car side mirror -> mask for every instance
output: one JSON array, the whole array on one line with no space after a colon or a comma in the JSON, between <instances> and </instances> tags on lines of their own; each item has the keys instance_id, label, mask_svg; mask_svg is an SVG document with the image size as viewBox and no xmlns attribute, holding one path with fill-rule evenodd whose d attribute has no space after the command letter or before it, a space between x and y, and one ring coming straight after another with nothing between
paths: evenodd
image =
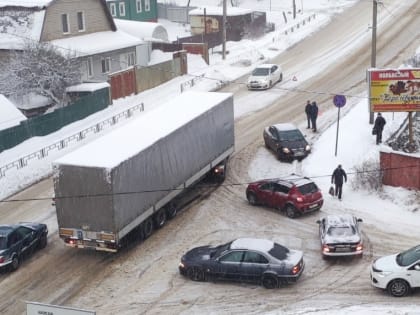
<instances>
[{"instance_id":1,"label":"car side mirror","mask_svg":"<svg viewBox=\"0 0 420 315\"><path fill-rule=\"evenodd\" d=\"M416 271L420 271L420 265L418 264L414 266L414 268Z\"/></svg>"},{"instance_id":2,"label":"car side mirror","mask_svg":"<svg viewBox=\"0 0 420 315\"><path fill-rule=\"evenodd\" d=\"M321 221L319 220L317 220L316 223L321 224Z\"/></svg>"},{"instance_id":3,"label":"car side mirror","mask_svg":"<svg viewBox=\"0 0 420 315\"><path fill-rule=\"evenodd\" d=\"M363 222L363 221L360 217L359 219L358 217L357 222Z\"/></svg>"}]
</instances>

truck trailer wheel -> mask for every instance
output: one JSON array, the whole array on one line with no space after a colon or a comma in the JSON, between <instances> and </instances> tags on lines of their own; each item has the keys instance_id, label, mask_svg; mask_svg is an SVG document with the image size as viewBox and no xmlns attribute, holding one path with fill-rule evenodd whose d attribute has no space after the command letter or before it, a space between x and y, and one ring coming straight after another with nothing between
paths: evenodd
<instances>
[{"instance_id":1,"label":"truck trailer wheel","mask_svg":"<svg viewBox=\"0 0 420 315\"><path fill-rule=\"evenodd\" d=\"M148 218L142 225L142 233L143 239L147 239L153 232L153 220L150 218Z\"/></svg>"},{"instance_id":2,"label":"truck trailer wheel","mask_svg":"<svg viewBox=\"0 0 420 315\"><path fill-rule=\"evenodd\" d=\"M177 214L177 208L176 204L172 203L170 203L165 206L166 212L166 216L169 220L170 219L174 218Z\"/></svg>"},{"instance_id":3,"label":"truck trailer wheel","mask_svg":"<svg viewBox=\"0 0 420 315\"><path fill-rule=\"evenodd\" d=\"M159 211L154 214L154 219L153 217L154 223L155 228L160 228L164 226L166 222L166 213L165 209L160 209Z\"/></svg>"}]
</instances>

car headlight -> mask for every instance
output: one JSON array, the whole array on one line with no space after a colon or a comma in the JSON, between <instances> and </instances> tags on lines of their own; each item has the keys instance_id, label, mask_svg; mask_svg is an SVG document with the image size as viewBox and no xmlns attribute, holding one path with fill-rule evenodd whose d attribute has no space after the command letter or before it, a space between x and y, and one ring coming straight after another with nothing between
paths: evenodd
<instances>
[{"instance_id":1,"label":"car headlight","mask_svg":"<svg viewBox=\"0 0 420 315\"><path fill-rule=\"evenodd\" d=\"M382 271L378 273L378 276L383 277L389 276L389 275L393 273L389 271Z\"/></svg>"},{"instance_id":2,"label":"car headlight","mask_svg":"<svg viewBox=\"0 0 420 315\"><path fill-rule=\"evenodd\" d=\"M306 145L305 149L306 151L310 151L311 150L311 146L310 145Z\"/></svg>"},{"instance_id":3,"label":"car headlight","mask_svg":"<svg viewBox=\"0 0 420 315\"><path fill-rule=\"evenodd\" d=\"M180 262L179 265L179 267L183 269L184 267L185 269L185 267L184 263Z\"/></svg>"},{"instance_id":4,"label":"car headlight","mask_svg":"<svg viewBox=\"0 0 420 315\"><path fill-rule=\"evenodd\" d=\"M283 147L283 152L287 154L291 152L290 151L286 146L284 149Z\"/></svg>"}]
</instances>

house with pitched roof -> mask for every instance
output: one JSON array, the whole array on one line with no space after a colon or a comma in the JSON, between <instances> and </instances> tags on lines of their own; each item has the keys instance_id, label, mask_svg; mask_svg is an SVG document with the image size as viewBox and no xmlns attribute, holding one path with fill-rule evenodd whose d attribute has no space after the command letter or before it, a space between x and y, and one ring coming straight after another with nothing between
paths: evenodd
<instances>
[{"instance_id":1,"label":"house with pitched roof","mask_svg":"<svg viewBox=\"0 0 420 315\"><path fill-rule=\"evenodd\" d=\"M158 18L158 9L157 0L106 0L109 9L111 14L114 18L137 21L148 22L157 22Z\"/></svg>"},{"instance_id":2,"label":"house with pitched roof","mask_svg":"<svg viewBox=\"0 0 420 315\"><path fill-rule=\"evenodd\" d=\"M12 52L23 50L26 41L48 42L64 55L82 59L82 65L83 80L89 82L107 81L109 73L126 69L138 63L139 56L135 55L138 47L144 45L144 41L117 28L104 0L27 0L23 1L17 0L0 0L0 58L9 58Z\"/></svg>"}]
</instances>

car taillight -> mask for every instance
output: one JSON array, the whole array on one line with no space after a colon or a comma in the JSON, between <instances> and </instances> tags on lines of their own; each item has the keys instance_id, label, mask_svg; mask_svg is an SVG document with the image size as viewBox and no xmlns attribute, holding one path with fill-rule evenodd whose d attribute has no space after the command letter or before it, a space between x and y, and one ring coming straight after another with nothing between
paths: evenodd
<instances>
[{"instance_id":1,"label":"car taillight","mask_svg":"<svg viewBox=\"0 0 420 315\"><path fill-rule=\"evenodd\" d=\"M77 244L77 241L74 239L67 238L63 241L66 241L64 242L72 245Z\"/></svg>"},{"instance_id":2,"label":"car taillight","mask_svg":"<svg viewBox=\"0 0 420 315\"><path fill-rule=\"evenodd\" d=\"M0 256L0 263L4 263L5 261L5 257L4 256Z\"/></svg>"},{"instance_id":3,"label":"car taillight","mask_svg":"<svg viewBox=\"0 0 420 315\"><path fill-rule=\"evenodd\" d=\"M302 202L305 200L301 197L298 197L296 198L297 202Z\"/></svg>"},{"instance_id":4,"label":"car taillight","mask_svg":"<svg viewBox=\"0 0 420 315\"><path fill-rule=\"evenodd\" d=\"M301 266L298 265L294 266L292 270L292 274L295 275L300 271L300 267Z\"/></svg>"}]
</instances>

